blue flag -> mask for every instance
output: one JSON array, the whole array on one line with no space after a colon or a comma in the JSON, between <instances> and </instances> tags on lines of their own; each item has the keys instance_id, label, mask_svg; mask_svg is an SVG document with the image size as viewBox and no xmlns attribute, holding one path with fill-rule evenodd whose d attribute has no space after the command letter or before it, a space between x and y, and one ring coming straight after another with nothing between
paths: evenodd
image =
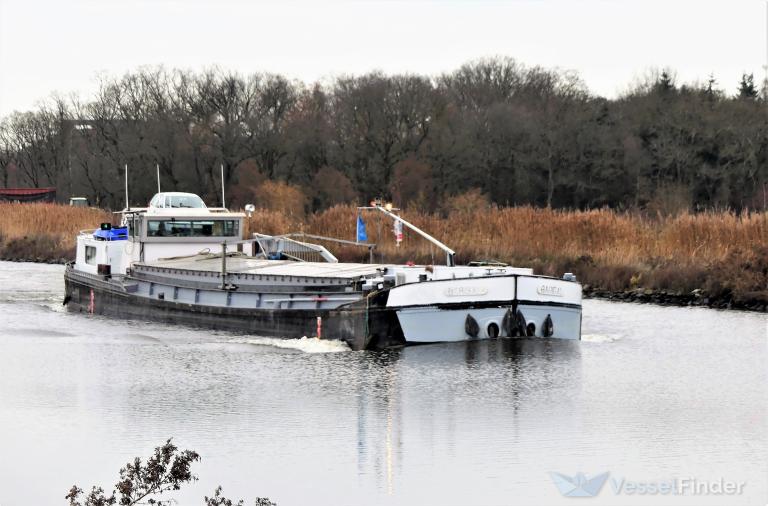
<instances>
[{"instance_id":1,"label":"blue flag","mask_svg":"<svg viewBox=\"0 0 768 506\"><path fill-rule=\"evenodd\" d=\"M367 236L365 224L363 220L361 215L358 215L357 220L357 242L367 242Z\"/></svg>"}]
</instances>

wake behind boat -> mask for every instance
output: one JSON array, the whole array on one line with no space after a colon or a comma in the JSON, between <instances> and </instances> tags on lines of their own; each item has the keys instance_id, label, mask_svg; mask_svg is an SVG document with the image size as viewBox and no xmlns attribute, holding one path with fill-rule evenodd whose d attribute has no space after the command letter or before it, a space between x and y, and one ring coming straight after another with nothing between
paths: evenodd
<instances>
[{"instance_id":1,"label":"wake behind boat","mask_svg":"<svg viewBox=\"0 0 768 506\"><path fill-rule=\"evenodd\" d=\"M285 338L312 336L345 341L353 350L377 349L408 344L505 337L581 339L581 286L569 272L563 279L534 275L532 269L495 265L454 266L454 251L380 205L371 206L446 250L446 266L340 263L325 247L283 236L258 235L242 240L244 213L233 213L223 208L207 208L198 195L184 193L156 193L147 208L125 208L120 228L103 223L100 229L81 232L77 238L77 258L65 268L66 306L73 311L196 325Z\"/></svg>"}]
</instances>

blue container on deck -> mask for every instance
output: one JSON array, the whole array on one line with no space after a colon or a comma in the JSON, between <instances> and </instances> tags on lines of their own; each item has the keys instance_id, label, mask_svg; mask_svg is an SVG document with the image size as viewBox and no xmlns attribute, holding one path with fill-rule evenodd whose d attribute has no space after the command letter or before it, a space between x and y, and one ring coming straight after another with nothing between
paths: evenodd
<instances>
[{"instance_id":1,"label":"blue container on deck","mask_svg":"<svg viewBox=\"0 0 768 506\"><path fill-rule=\"evenodd\" d=\"M128 227L123 227L121 228L99 229L95 230L93 235L95 239L108 241L127 240L128 234Z\"/></svg>"}]
</instances>

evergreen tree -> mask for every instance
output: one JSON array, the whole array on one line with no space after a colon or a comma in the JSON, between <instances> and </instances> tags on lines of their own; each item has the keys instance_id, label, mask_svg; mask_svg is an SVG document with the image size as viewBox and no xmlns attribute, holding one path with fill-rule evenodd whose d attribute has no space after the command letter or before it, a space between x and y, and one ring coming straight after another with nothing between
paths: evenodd
<instances>
[{"instance_id":1,"label":"evergreen tree","mask_svg":"<svg viewBox=\"0 0 768 506\"><path fill-rule=\"evenodd\" d=\"M675 90L675 85L674 78L669 71L663 70L657 80L656 85L656 90L664 93Z\"/></svg>"},{"instance_id":2,"label":"evergreen tree","mask_svg":"<svg viewBox=\"0 0 768 506\"><path fill-rule=\"evenodd\" d=\"M758 91L754 83L754 76L752 73L748 74L744 73L742 76L739 86L739 92L738 94L739 98L751 100L757 98L758 94Z\"/></svg>"}]
</instances>

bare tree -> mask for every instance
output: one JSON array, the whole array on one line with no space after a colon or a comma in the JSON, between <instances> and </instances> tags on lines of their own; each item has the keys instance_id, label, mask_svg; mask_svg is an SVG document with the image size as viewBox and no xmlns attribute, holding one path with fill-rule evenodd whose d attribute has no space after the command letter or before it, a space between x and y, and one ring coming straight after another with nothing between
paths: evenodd
<instances>
[{"instance_id":1,"label":"bare tree","mask_svg":"<svg viewBox=\"0 0 768 506\"><path fill-rule=\"evenodd\" d=\"M159 165L164 188L194 191L215 202L220 194L219 165L224 166L224 183L240 201L252 198L254 189L267 179L284 181L304 193L317 209L353 192L359 201L378 195L418 195L426 184L442 195L456 195L477 187L495 203L587 208L606 205L622 208L641 208L671 192L684 197L693 208L763 206L768 185L768 129L763 100L754 94L754 82L744 73L736 95L729 96L710 79L707 83L679 83L672 69L652 69L615 101L591 95L576 73L525 65L507 57L475 60L434 79L418 75L388 75L378 72L357 76L343 76L326 85L305 85L279 75L258 73L245 76L215 68L199 73L149 66L116 78L102 77L97 94L82 100L53 99L28 112L11 114L0 122L0 178L5 185L18 173L19 185L55 185L62 193L82 193L101 205L115 207L122 204L121 178L128 163L133 202L145 201L156 189L154 170Z\"/></svg>"}]
</instances>

